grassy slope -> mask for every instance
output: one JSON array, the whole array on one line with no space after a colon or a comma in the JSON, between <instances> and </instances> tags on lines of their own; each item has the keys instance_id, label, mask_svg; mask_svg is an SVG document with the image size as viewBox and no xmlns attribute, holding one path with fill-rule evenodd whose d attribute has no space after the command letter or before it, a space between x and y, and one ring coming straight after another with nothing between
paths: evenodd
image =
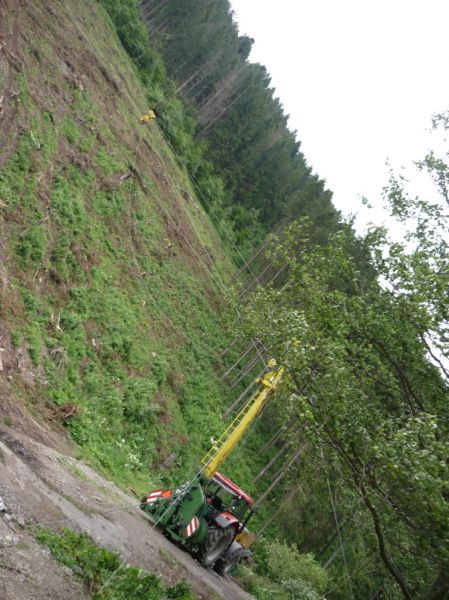
<instances>
[{"instance_id":1,"label":"grassy slope","mask_svg":"<svg viewBox=\"0 0 449 600\"><path fill-rule=\"evenodd\" d=\"M210 437L223 429L220 413L231 399L217 376L223 369L217 354L228 342L224 323L229 312L218 279L226 279L233 268L200 205L185 199L181 189L195 196L186 176L178 167L156 123L143 127L138 119L148 108L131 63L121 48L105 13L93 2L61 0L49 9L24 4L18 15L20 36L17 42L18 64L12 65L20 100L17 105L14 153L3 163L0 175L0 233L6 257L7 282L2 296L1 313L16 349L27 348L39 384L27 388L20 377L13 375L14 393L41 407L47 397L59 405L71 402L82 409L69 426L83 456L121 484L143 489L163 478L171 482L184 480L208 445ZM257 466L249 448L257 449L260 440L255 436L226 464L226 471L248 487ZM175 450L179 458L169 471L159 471L161 460ZM130 175L130 165L138 170L140 177Z\"/></svg>"}]
</instances>

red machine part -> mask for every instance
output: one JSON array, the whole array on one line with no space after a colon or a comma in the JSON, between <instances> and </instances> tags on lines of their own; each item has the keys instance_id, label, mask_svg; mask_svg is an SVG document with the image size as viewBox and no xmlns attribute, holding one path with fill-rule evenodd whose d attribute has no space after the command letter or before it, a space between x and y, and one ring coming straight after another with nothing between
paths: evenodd
<instances>
[{"instance_id":1,"label":"red machine part","mask_svg":"<svg viewBox=\"0 0 449 600\"><path fill-rule=\"evenodd\" d=\"M215 479L234 493L241 497L250 505L254 503L253 499L240 488L229 479L223 475L216 471L213 477Z\"/></svg>"},{"instance_id":2,"label":"red machine part","mask_svg":"<svg viewBox=\"0 0 449 600\"><path fill-rule=\"evenodd\" d=\"M231 513L227 512L222 512L213 519L221 528L225 528L231 525L236 529L240 527L240 523L238 519Z\"/></svg>"},{"instance_id":3,"label":"red machine part","mask_svg":"<svg viewBox=\"0 0 449 600\"><path fill-rule=\"evenodd\" d=\"M148 495L144 498L144 502L151 505L156 503L160 498L164 498L165 499L171 497L172 493L172 492L171 488L170 490L155 490L153 491Z\"/></svg>"}]
</instances>

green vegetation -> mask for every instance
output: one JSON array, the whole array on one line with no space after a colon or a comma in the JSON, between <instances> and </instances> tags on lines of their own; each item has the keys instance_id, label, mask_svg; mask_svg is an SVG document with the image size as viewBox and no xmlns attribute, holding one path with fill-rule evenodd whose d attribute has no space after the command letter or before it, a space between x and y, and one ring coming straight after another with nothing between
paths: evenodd
<instances>
[{"instance_id":1,"label":"green vegetation","mask_svg":"<svg viewBox=\"0 0 449 600\"><path fill-rule=\"evenodd\" d=\"M86 591L93 600L129 600L134 597L144 600L195 600L196 596L192 592L187 582L183 581L173 587L166 587L161 583L160 578L142 569L126 565L122 562L117 554L93 544L86 534L78 534L69 529L64 529L60 535L48 529L36 528L34 532L38 541L49 548L53 556L57 561L70 568L75 576L83 581Z\"/></svg>"},{"instance_id":2,"label":"green vegetation","mask_svg":"<svg viewBox=\"0 0 449 600\"><path fill-rule=\"evenodd\" d=\"M93 39L102 62L133 91L133 98L113 100L104 107L103 94L109 93L109 82L103 78L103 87L99 86L97 72L80 87L67 78L66 69L54 68L55 54L50 45L51 31L35 36L44 65L34 76L35 49L32 44L24 51L27 79L20 75L21 101L18 114L22 124L15 151L4 164L0 173L0 229L8 260L9 284L1 299L1 311L11 332L12 345L25 348L45 387L35 393L37 398L50 399L58 406L72 403L80 410L66 425L80 447L80 455L124 486L132 485L143 492L160 481L159 464L175 450L179 459L164 476L166 484L184 479L208 445L210 436L222 428L221 409L227 394L216 373L217 352L227 343L226 325L227 313L218 280L232 269L203 211L187 204L178 190L190 188L183 172L178 169L157 128L142 129L138 119L142 112L132 104L136 98L146 107L146 98L125 56L98 14L78 5L72 8L85 16L86 35ZM36 77L47 79L50 70L53 94L43 101L28 91L38 85ZM172 211L173 227L159 208L165 204ZM71 52L76 55L82 42L68 38ZM29 398L29 391L16 381L16 393ZM205 245L210 249L214 262L205 263ZM159 176L169 179L167 186L158 180L158 165L165 170ZM61 23L71 20L61 7ZM222 311L222 318L217 320L217 309ZM138 169L139 178L129 169Z\"/></svg>"},{"instance_id":3,"label":"green vegetation","mask_svg":"<svg viewBox=\"0 0 449 600\"><path fill-rule=\"evenodd\" d=\"M239 355L235 346L223 361L219 354L235 336L234 314L225 288L235 265L276 225L299 218L272 242L271 257L278 266L287 265L281 286L257 290L241 307L237 333L243 339L260 339L287 369L284 389L241 447L226 462L226 472L256 498L268 483L255 483L255 476L285 443L284 462L302 450L279 486L250 523L254 531L263 526L270 543L260 542L253 569L242 568L241 581L259 599L344 600L375 597L438 600L448 591L448 382L447 355L448 276L447 213L439 207L407 195L401 178L393 177L387 192L393 216L412 225L405 243L392 243L383 229L373 228L362 240L355 237L350 224L342 224L323 183L308 167L263 67L247 62L252 40L239 36L226 0L142 2L150 33L140 19L136 0L102 0L92 6L76 0L58 4L58 18L49 26L40 4L22 30L34 32L21 52L22 68L15 78L18 91L15 146L0 171L0 252L6 256L0 299L0 311L21 364L8 386L35 410L50 399L56 407L72 404L78 411L63 423L79 446L79 455L118 483L141 491L186 481L211 441L223 430L222 412L230 403L229 392L218 377ZM37 535L101 597L128 597L138 589L152 598L191 592L166 590L154 576L123 567L116 556L92 545L85 536L40 531ZM447 202L447 159L430 154L417 167L429 171ZM151 107L157 111L158 120L143 127L138 118ZM270 450L259 450L282 425L284 434ZM434 123L448 131L449 117L441 114ZM175 452L175 463L163 471L163 460ZM54 25L67 33L62 47ZM113 586L101 587L120 568Z\"/></svg>"},{"instance_id":4,"label":"green vegetation","mask_svg":"<svg viewBox=\"0 0 449 600\"><path fill-rule=\"evenodd\" d=\"M242 242L247 236L254 240L259 233L266 233L284 219L289 220L306 215L314 221L316 238L324 242L328 233L338 228L339 215L331 203L331 192L325 189L325 185L307 164L295 132L290 132L283 108L270 83L270 77L264 66L251 63L248 58L254 40L240 35L228 0L146 0L142 3L142 13L148 25L152 45L160 52L170 76L176 81L179 92L195 122L195 141L206 145L206 155L211 162L216 173L223 178L226 191L222 201L232 216L238 240Z\"/></svg>"},{"instance_id":5,"label":"green vegetation","mask_svg":"<svg viewBox=\"0 0 449 600\"><path fill-rule=\"evenodd\" d=\"M259 600L323 600L325 592L328 586L328 577L325 571L314 559L311 554L301 554L295 545L290 545L276 541L263 541L258 543L256 548L255 563L251 569L243 566L239 568L238 576L246 590L252 594Z\"/></svg>"},{"instance_id":6,"label":"green vegetation","mask_svg":"<svg viewBox=\"0 0 449 600\"><path fill-rule=\"evenodd\" d=\"M7 259L8 284L0 296L0 309L17 353L24 355L23 372L30 377L25 384L20 375L13 377L14 393L33 409L34 414L50 400L56 408L72 404L78 411L63 423L78 445L77 455L125 488L131 486L142 494L159 485L176 485L188 478L211 442L223 429L222 411L230 402L228 389L219 379L224 366L218 353L231 342L229 323L234 319L219 279L226 279L233 269L205 212L183 198L181 189L195 196L184 171L177 166L156 124L143 128L138 121L147 103L146 92L112 31L108 15L87 10L82 2L58 7L58 28L71 24L74 10L83 25L83 34L98 55L93 72L81 83L56 61L54 32L35 28L46 21L38 6L30 30L36 32L23 54L26 76L18 77L22 93L18 111L17 147L0 170L0 235ZM254 477L270 455L258 452L268 433L264 422L251 439L228 460L226 472L257 497ZM111 96L111 84L97 65L107 64L109 76L123 82L122 97ZM86 42L69 35L64 42L73 57L83 53ZM52 93L43 98L29 92L38 88L42 81L51 81ZM177 460L165 471L160 464L174 452ZM267 506L260 509L257 519L262 522L271 509ZM231 365L240 349L236 347L225 359ZM37 50L41 61L38 72L35 68ZM206 263L206 246L211 256Z\"/></svg>"},{"instance_id":7,"label":"green vegetation","mask_svg":"<svg viewBox=\"0 0 449 600\"><path fill-rule=\"evenodd\" d=\"M237 225L230 211L225 208L226 191L222 180L215 174L213 165L205 159L205 144L194 141L195 121L188 113L184 104L176 95L176 85L168 76L164 63L155 46L149 43L147 29L140 17L136 0L99 0L111 18L111 26L115 29L120 40L135 65L136 73L140 79L149 105L155 108L160 126L176 154L176 158L181 166L187 169L200 196L201 201L211 217L225 244L229 254L239 263L240 257L233 247L239 240L242 252L252 247L257 240L243 236L238 238Z\"/></svg>"},{"instance_id":8,"label":"green vegetation","mask_svg":"<svg viewBox=\"0 0 449 600\"><path fill-rule=\"evenodd\" d=\"M260 337L280 359L290 375L285 381L283 402L279 400L279 422L302 431L303 461L290 476L292 486L300 486L302 493L285 507L271 531L284 530L303 537L302 548L312 548L329 565L329 575L340 583L332 598L368 597L376 591L388 598L444 598L448 591L447 576L449 527L448 484L449 479L447 335L449 247L447 237L449 218L447 207L414 197L403 178L393 175L385 194L392 217L406 226L407 234L402 242L391 241L385 228L371 228L364 239L376 277L367 280L347 249L348 241L342 232L331 237L326 248L308 244L308 223L291 225L284 241L274 243L273 254L289 264L289 275L282 289L259 289L245 311L247 335ZM441 181L446 158L436 161L432 154L417 166L427 169L443 193L448 180ZM312 519L326 535L318 534L311 528ZM447 118L436 119L447 130Z\"/></svg>"},{"instance_id":9,"label":"green vegetation","mask_svg":"<svg viewBox=\"0 0 449 600\"><path fill-rule=\"evenodd\" d=\"M74 21L80 26L80 35L64 37L64 51L81 58L89 47L89 63L59 62L55 32L39 26L48 22L38 6L28 27L34 33L22 54L24 69L16 79L21 91L17 117L17 145L0 170L0 233L7 260L8 283L0 298L0 309L17 352L25 355L23 370L35 380L34 387L13 376L14 394L35 409L51 400L55 406L74 405L78 412L63 423L79 446L78 455L124 487L131 486L143 494L154 486L179 484L189 477L204 452L223 429L222 411L229 403L229 393L218 377L223 367L218 353L231 342L228 323L234 319L219 281L234 269L204 211L184 199L184 190L196 200L195 191L184 170L179 168L156 123L143 128L138 121L144 110L165 98L157 109L166 136L188 166L223 239L237 241L231 215L220 199L225 192L223 183L201 157L203 149L194 143L187 113L178 99L157 55L149 47L141 24L126 42L129 25L136 19L135 5L125 20L124 31L117 27L120 39L137 63L136 68L121 49L108 16L75 1L58 7L58 28L70 31ZM257 496L254 477L268 457L258 451L265 439L267 423L263 423L247 444L230 457L225 472ZM67 534L58 543L48 534L68 562L83 554L88 564L92 548ZM94 565L82 567L97 583L101 581L96 558ZM177 461L165 472L159 467L165 458L175 451ZM257 519L262 522L270 512L269 506L260 509ZM111 94L115 81L121 81L122 94ZM249 248L257 242L246 231L243 235ZM148 48L144 65L134 54ZM34 92L44 84L49 92L44 98ZM238 347L225 358L229 365L236 358ZM126 3L115 4L119 15ZM105 554L106 564L117 561Z\"/></svg>"}]
</instances>

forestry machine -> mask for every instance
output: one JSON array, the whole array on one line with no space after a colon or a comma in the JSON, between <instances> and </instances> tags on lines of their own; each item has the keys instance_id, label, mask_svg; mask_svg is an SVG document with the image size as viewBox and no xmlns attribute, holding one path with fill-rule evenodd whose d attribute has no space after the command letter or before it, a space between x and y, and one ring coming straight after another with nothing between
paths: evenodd
<instances>
[{"instance_id":1,"label":"forestry machine","mask_svg":"<svg viewBox=\"0 0 449 600\"><path fill-rule=\"evenodd\" d=\"M241 560L249 560L252 555L249 547L256 537L245 527L253 513L253 500L240 488L217 470L258 416L274 392L284 372L283 368L276 368L276 363L273 359L269 364L271 370L258 380L259 388L249 399L243 408L203 458L197 475L190 481L176 489L154 490L142 499L141 507L172 541L181 545L205 567L213 566L220 575L229 574Z\"/></svg>"}]
</instances>

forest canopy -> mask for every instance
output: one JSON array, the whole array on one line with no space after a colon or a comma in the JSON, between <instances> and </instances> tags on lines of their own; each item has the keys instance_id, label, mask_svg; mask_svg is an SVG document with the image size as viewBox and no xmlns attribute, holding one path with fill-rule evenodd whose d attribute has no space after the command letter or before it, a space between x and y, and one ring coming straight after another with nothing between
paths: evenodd
<instances>
[{"instance_id":1,"label":"forest canopy","mask_svg":"<svg viewBox=\"0 0 449 600\"><path fill-rule=\"evenodd\" d=\"M326 246L310 245L310 222L291 224L282 240L273 238L273 259L288 266L288 278L283 288L258 289L246 309L244 332L248 337L261 339L287 369L288 376L278 410L279 422L291 435L300 428L306 464L291 477L309 490L307 504L297 507L312 516L315 503L328 504L328 493L335 511L330 520L344 524L341 570L347 570L346 594L337 597L370 597L375 592L387 598L446 598L449 591L449 371L448 359L449 263L449 213L447 204L448 155L439 159L431 152L416 167L427 170L441 193L441 201L429 201L415 196L403 176L393 174L384 194L392 217L408 231L401 242L393 241L386 228L371 226L363 240L375 277L366 277L348 251L347 232L332 233ZM434 126L448 131L448 115L440 115L434 119Z\"/></svg>"}]
</instances>

